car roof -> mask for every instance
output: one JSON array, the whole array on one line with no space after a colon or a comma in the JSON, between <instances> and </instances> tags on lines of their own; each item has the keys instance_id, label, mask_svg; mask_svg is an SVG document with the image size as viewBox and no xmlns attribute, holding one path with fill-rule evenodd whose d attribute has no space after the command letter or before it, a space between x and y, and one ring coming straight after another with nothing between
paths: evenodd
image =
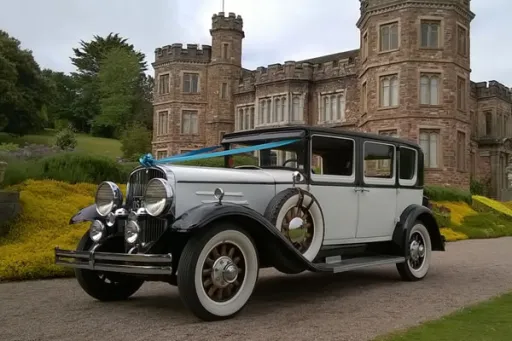
<instances>
[{"instance_id":1,"label":"car roof","mask_svg":"<svg viewBox=\"0 0 512 341\"><path fill-rule=\"evenodd\" d=\"M410 140L372 133L362 132L339 128L334 128L306 125L294 125L292 126L266 128L260 128L249 130L239 131L225 134L222 143L235 142L230 140L242 141L244 136L248 136L272 134L275 138L293 136L289 133L299 133L304 136L310 136L317 133L322 134L326 134L338 136L346 136L385 141L410 147L414 149L421 150L421 147L416 143Z\"/></svg>"}]
</instances>

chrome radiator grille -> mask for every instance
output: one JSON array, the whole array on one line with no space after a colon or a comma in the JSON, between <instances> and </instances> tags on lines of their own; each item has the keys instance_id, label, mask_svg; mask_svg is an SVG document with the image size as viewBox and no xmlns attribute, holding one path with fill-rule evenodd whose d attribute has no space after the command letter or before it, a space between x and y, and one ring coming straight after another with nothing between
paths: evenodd
<instances>
[{"instance_id":1,"label":"chrome radiator grille","mask_svg":"<svg viewBox=\"0 0 512 341\"><path fill-rule=\"evenodd\" d=\"M165 172L159 169L152 168L148 169L142 168L141 169L134 171L129 178L126 199L126 209L136 211L137 209L142 207L142 201L146 187L149 181L154 178L160 178L167 179ZM142 232L139 241L141 243L147 244L156 240L164 233L167 226L167 220L153 217L147 215L139 216L138 222Z\"/></svg>"},{"instance_id":2,"label":"chrome radiator grille","mask_svg":"<svg viewBox=\"0 0 512 341\"><path fill-rule=\"evenodd\" d=\"M126 201L126 209L137 209L141 207L143 195L146 188L147 184L151 179L156 178L161 178L166 179L166 174L162 170L153 168L148 169L142 168L137 170L132 173L128 182L128 185Z\"/></svg>"}]
</instances>

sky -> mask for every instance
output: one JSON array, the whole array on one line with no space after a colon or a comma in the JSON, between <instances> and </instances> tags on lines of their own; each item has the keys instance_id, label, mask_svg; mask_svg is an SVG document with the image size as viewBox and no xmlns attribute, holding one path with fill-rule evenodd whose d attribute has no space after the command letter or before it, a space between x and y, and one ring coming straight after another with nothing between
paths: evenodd
<instances>
[{"instance_id":1,"label":"sky","mask_svg":"<svg viewBox=\"0 0 512 341\"><path fill-rule=\"evenodd\" d=\"M75 71L71 62L72 48L78 47L81 40L88 41L95 35L106 36L111 32L118 33L145 54L151 74L155 48L176 43L211 44L209 32L212 14L221 11L223 0L0 0L0 28L21 41L23 47L31 50L41 67L66 72ZM359 48L359 32L355 25L359 15L359 0L225 0L225 12L235 12L243 17L245 36L243 43L243 66L250 69L275 63L283 63L287 60L299 60ZM512 0L471 0L472 11L477 15L471 26L471 53L472 81L496 80L512 88L512 67L509 61L512 56L512 42L509 37Z\"/></svg>"}]
</instances>

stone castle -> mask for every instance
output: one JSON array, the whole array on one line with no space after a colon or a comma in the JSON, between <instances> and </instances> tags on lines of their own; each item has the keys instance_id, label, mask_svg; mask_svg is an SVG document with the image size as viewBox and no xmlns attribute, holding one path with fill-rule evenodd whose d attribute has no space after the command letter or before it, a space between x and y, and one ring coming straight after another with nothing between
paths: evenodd
<instances>
[{"instance_id":1,"label":"stone castle","mask_svg":"<svg viewBox=\"0 0 512 341\"><path fill-rule=\"evenodd\" d=\"M512 153L512 90L496 81L474 83L470 78L470 24L475 15L470 8L470 0L360 0L360 16L356 24L360 31L360 48L300 61L287 61L251 70L242 67L243 20L239 14L221 12L212 16L211 45L174 44L156 49L153 66L155 71L153 154L159 158L218 143L226 132L274 126L310 124L398 136L418 142L425 152L426 183L469 188L472 180L484 185L489 196L500 199L510 195L506 169Z\"/></svg>"}]
</instances>

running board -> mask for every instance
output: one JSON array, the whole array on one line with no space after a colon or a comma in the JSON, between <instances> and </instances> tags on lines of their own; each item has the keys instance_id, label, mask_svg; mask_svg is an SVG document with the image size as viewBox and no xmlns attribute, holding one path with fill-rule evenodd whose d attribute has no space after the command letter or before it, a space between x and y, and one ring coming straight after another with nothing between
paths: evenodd
<instances>
[{"instance_id":1,"label":"running board","mask_svg":"<svg viewBox=\"0 0 512 341\"><path fill-rule=\"evenodd\" d=\"M312 265L319 271L336 273L374 266L400 263L405 262L405 257L401 257L384 255L378 255L380 256L363 257L359 257L342 260L343 261L324 263L317 263Z\"/></svg>"}]
</instances>

